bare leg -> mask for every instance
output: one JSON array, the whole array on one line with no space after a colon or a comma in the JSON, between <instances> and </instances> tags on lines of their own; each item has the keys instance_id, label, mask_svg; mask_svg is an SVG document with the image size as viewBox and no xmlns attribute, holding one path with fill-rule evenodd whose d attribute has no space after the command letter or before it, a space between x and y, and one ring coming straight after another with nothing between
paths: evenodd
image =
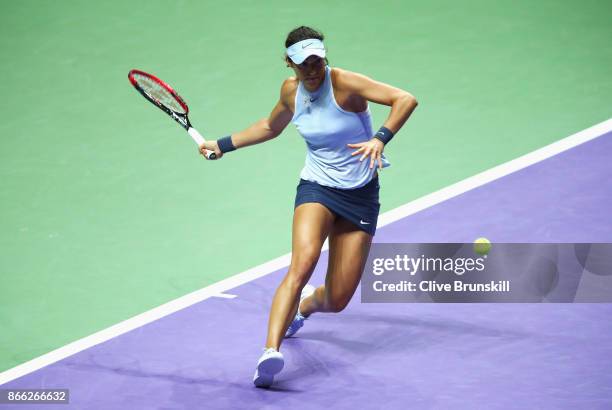
<instances>
[{"instance_id":1,"label":"bare leg","mask_svg":"<svg viewBox=\"0 0 612 410\"><path fill-rule=\"evenodd\" d=\"M331 211L319 203L306 203L297 207L294 212L292 236L292 255L291 264L285 277L275 292L269 318L266 347L272 347L279 350L284 335L295 314L298 299L300 292L311 276L320 255L321 248L333 224L335 217Z\"/></svg>"},{"instance_id":2,"label":"bare leg","mask_svg":"<svg viewBox=\"0 0 612 410\"><path fill-rule=\"evenodd\" d=\"M300 305L300 312L305 316L318 312L340 312L348 305L359 283L369 252L372 236L361 230L345 219L339 218L334 225L330 234L330 245L328 269L324 286L317 288L313 295L304 299Z\"/></svg>"}]
</instances>

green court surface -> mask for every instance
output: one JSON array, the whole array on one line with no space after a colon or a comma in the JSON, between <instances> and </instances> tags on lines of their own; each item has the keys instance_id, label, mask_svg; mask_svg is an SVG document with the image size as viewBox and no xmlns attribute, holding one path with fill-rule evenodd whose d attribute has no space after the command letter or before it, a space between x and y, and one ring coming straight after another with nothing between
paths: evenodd
<instances>
[{"instance_id":1,"label":"green court surface","mask_svg":"<svg viewBox=\"0 0 612 410\"><path fill-rule=\"evenodd\" d=\"M242 129L269 113L276 102L283 79L291 74L282 61L286 33L298 25L310 25L324 31L330 63L406 89L419 99L419 108L385 152L393 165L381 175L383 212L610 118L612 87L612 7L609 1L427 2L300 2L143 2L24 1L2 3L0 17L1 78L0 165L0 372L187 293L289 252L293 198L306 147L292 125L276 140L230 154L218 162L205 162L185 132L134 92L126 77L131 67L151 71L172 84L190 104L192 122L205 136L213 139ZM371 106L376 127L386 119L388 107Z\"/></svg>"}]
</instances>

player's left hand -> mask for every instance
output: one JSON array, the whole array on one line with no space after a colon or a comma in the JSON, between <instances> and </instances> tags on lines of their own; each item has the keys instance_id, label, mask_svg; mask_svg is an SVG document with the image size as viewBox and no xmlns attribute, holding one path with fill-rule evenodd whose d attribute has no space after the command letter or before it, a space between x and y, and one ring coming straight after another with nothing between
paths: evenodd
<instances>
[{"instance_id":1,"label":"player's left hand","mask_svg":"<svg viewBox=\"0 0 612 410\"><path fill-rule=\"evenodd\" d=\"M382 160L381 156L383 152L385 144L377 138L373 138L368 141L354 144L347 144L348 147L357 149L351 153L351 156L362 154L360 161L362 161L368 157L370 158L370 163L369 168L372 169L376 161L378 164L378 168L381 169L383 168Z\"/></svg>"}]
</instances>

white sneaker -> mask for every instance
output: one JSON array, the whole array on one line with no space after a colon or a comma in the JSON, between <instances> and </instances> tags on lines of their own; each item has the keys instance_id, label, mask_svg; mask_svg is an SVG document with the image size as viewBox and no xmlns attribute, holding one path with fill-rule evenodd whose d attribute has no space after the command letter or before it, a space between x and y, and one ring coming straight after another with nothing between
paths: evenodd
<instances>
[{"instance_id":1,"label":"white sneaker","mask_svg":"<svg viewBox=\"0 0 612 410\"><path fill-rule=\"evenodd\" d=\"M304 299L309 296L313 294L316 289L314 286L308 284L303 287L300 297L300 300L298 304L298 309L294 318L292 322L286 331L285 338L291 337L293 335L302 327L306 318L300 313L299 308L299 303Z\"/></svg>"},{"instance_id":2,"label":"white sneaker","mask_svg":"<svg viewBox=\"0 0 612 410\"><path fill-rule=\"evenodd\" d=\"M254 375L253 382L256 387L269 387L272 385L275 375L281 371L284 366L284 359L282 354L273 348L267 348L259 359L256 370Z\"/></svg>"}]
</instances>

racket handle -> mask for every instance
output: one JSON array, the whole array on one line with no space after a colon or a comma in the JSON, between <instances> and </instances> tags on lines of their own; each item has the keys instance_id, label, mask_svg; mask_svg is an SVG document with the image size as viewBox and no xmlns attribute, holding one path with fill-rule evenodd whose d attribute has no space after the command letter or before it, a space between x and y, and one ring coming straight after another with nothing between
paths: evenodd
<instances>
[{"instance_id":1,"label":"racket handle","mask_svg":"<svg viewBox=\"0 0 612 410\"><path fill-rule=\"evenodd\" d=\"M189 134L197 145L200 146L205 142L205 140L201 135L195 128L191 127L187 130ZM214 152L207 149L206 152L206 156L207 158L212 160L216 159L216 155Z\"/></svg>"}]
</instances>

